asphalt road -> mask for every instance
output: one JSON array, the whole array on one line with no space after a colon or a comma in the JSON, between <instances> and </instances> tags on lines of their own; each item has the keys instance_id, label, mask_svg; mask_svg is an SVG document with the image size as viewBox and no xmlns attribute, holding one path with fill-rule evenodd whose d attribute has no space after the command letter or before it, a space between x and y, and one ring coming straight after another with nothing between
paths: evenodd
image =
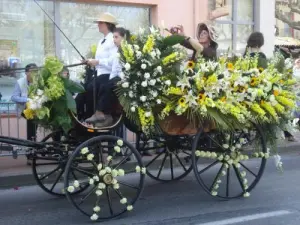
<instances>
[{"instance_id":1,"label":"asphalt road","mask_svg":"<svg viewBox=\"0 0 300 225\"><path fill-rule=\"evenodd\" d=\"M300 225L300 154L298 153L293 153L288 155L284 155L282 161L283 161L285 170L283 174L278 173L274 165L274 160L270 159L263 177L259 184L252 192L250 198L245 198L228 201L216 200L205 193L201 188L195 179L193 173L181 181L170 183L158 183L148 178L141 198L135 206L133 211L117 219L100 223L106 225L222 225L232 224L255 225L266 225L270 224L275 225ZM83 215L72 206L69 203L66 199L53 197L45 193L36 186L22 187L17 190L0 190L0 225L64 225L91 224L89 218Z\"/></svg>"}]
</instances>

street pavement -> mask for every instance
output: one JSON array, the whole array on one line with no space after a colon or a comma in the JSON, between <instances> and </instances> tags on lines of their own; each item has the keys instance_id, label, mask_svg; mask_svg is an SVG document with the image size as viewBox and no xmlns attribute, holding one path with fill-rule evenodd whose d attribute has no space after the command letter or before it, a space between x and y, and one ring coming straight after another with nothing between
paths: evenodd
<instances>
[{"instance_id":1,"label":"street pavement","mask_svg":"<svg viewBox=\"0 0 300 225\"><path fill-rule=\"evenodd\" d=\"M284 167L284 173L280 173L276 170L273 158L269 159L263 177L256 188L252 192L250 198L245 198L228 201L222 201L211 197L205 193L195 179L193 172L183 180L170 183L160 183L147 178L144 190L141 197L135 206L133 211L117 219L100 223L104 225L225 225L229 224L258 225L300 225L300 188L300 152L293 152L288 154L282 154L282 160ZM84 225L91 224L89 218L83 215L78 211L64 198L57 198L44 193L38 186L29 186L16 189L6 189L0 190L0 225L51 225L55 224L60 225Z\"/></svg>"}]
</instances>

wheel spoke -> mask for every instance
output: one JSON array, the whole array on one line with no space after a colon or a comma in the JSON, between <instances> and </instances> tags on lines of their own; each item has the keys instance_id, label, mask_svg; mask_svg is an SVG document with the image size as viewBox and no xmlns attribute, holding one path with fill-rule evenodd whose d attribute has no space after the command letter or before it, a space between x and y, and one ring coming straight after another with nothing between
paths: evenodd
<instances>
[{"instance_id":1,"label":"wheel spoke","mask_svg":"<svg viewBox=\"0 0 300 225\"><path fill-rule=\"evenodd\" d=\"M72 167L74 166L70 167L74 170L75 170L81 173L90 177L94 177L92 176L96 175L88 171L81 169L80 169L76 167Z\"/></svg>"},{"instance_id":2,"label":"wheel spoke","mask_svg":"<svg viewBox=\"0 0 300 225\"><path fill-rule=\"evenodd\" d=\"M167 152L164 157L161 165L158 173L157 177L158 179L161 173L167 157L168 156L168 152Z\"/></svg>"},{"instance_id":3,"label":"wheel spoke","mask_svg":"<svg viewBox=\"0 0 300 225\"><path fill-rule=\"evenodd\" d=\"M217 160L205 168L203 169L199 172L197 173L201 174L209 169L214 166L220 161Z\"/></svg>"},{"instance_id":4,"label":"wheel spoke","mask_svg":"<svg viewBox=\"0 0 300 225\"><path fill-rule=\"evenodd\" d=\"M230 167L227 168L227 172L226 187L226 197L229 197L229 191L230 177Z\"/></svg>"},{"instance_id":5,"label":"wheel spoke","mask_svg":"<svg viewBox=\"0 0 300 225\"><path fill-rule=\"evenodd\" d=\"M64 172L64 170L62 170L59 175L56 179L50 190L51 191L53 191L54 188L63 174Z\"/></svg>"},{"instance_id":6,"label":"wheel spoke","mask_svg":"<svg viewBox=\"0 0 300 225\"><path fill-rule=\"evenodd\" d=\"M97 187L98 186L96 186L92 188L85 196L81 198L80 203L79 201L78 205L81 205L90 195L96 191Z\"/></svg>"},{"instance_id":7,"label":"wheel spoke","mask_svg":"<svg viewBox=\"0 0 300 225\"><path fill-rule=\"evenodd\" d=\"M172 154L169 154L170 159L170 163L171 175L171 177L172 181L174 178L173 164L173 159L171 158L173 158Z\"/></svg>"},{"instance_id":8,"label":"wheel spoke","mask_svg":"<svg viewBox=\"0 0 300 225\"><path fill-rule=\"evenodd\" d=\"M242 179L241 178L240 174L237 168L233 165L233 167L239 182L241 187L243 191L244 192L245 192Z\"/></svg>"},{"instance_id":9,"label":"wheel spoke","mask_svg":"<svg viewBox=\"0 0 300 225\"><path fill-rule=\"evenodd\" d=\"M44 180L46 177L50 176L60 169L60 166L57 167L57 168L47 174L40 178L40 181Z\"/></svg>"},{"instance_id":10,"label":"wheel spoke","mask_svg":"<svg viewBox=\"0 0 300 225\"><path fill-rule=\"evenodd\" d=\"M146 166L146 168L151 164L160 156L165 152L163 151L156 156L147 164L146 164L145 168Z\"/></svg>"},{"instance_id":11,"label":"wheel spoke","mask_svg":"<svg viewBox=\"0 0 300 225\"><path fill-rule=\"evenodd\" d=\"M60 163L58 162L54 162L50 163L51 162L47 163L36 163L35 166L42 166L53 165L57 165Z\"/></svg>"},{"instance_id":12,"label":"wheel spoke","mask_svg":"<svg viewBox=\"0 0 300 225\"><path fill-rule=\"evenodd\" d=\"M240 165L243 167L249 172L256 178L257 178L257 175L253 172L247 167L242 163L240 161Z\"/></svg>"},{"instance_id":13,"label":"wheel spoke","mask_svg":"<svg viewBox=\"0 0 300 225\"><path fill-rule=\"evenodd\" d=\"M215 184L219 178L220 175L223 169L224 165L222 165L219 170L211 185L209 189L210 193L211 192Z\"/></svg>"},{"instance_id":14,"label":"wheel spoke","mask_svg":"<svg viewBox=\"0 0 300 225\"><path fill-rule=\"evenodd\" d=\"M115 169L116 169L121 165L125 163L128 159L129 158L131 157L133 153L131 151L131 153L120 161L114 168Z\"/></svg>"},{"instance_id":15,"label":"wheel spoke","mask_svg":"<svg viewBox=\"0 0 300 225\"><path fill-rule=\"evenodd\" d=\"M139 187L134 186L130 184L120 181L118 181L119 184L129 187L133 189L139 190Z\"/></svg>"},{"instance_id":16,"label":"wheel spoke","mask_svg":"<svg viewBox=\"0 0 300 225\"><path fill-rule=\"evenodd\" d=\"M180 164L183 168L186 173L187 171L187 169L186 168L180 159L178 155L179 154L175 154L175 158L176 157Z\"/></svg>"},{"instance_id":17,"label":"wheel spoke","mask_svg":"<svg viewBox=\"0 0 300 225\"><path fill-rule=\"evenodd\" d=\"M111 217L114 213L113 212L111 198L110 199L110 194L108 189L110 188L108 186L106 189L106 194L108 201L108 203L110 211Z\"/></svg>"}]
</instances>

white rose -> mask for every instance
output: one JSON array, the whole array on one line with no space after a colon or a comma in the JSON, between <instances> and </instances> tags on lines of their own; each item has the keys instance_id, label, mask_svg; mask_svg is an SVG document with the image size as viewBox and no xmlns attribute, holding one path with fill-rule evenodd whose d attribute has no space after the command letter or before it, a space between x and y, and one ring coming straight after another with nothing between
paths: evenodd
<instances>
[{"instance_id":1,"label":"white rose","mask_svg":"<svg viewBox=\"0 0 300 225\"><path fill-rule=\"evenodd\" d=\"M73 183L75 188L77 188L81 185L80 184L78 180L75 180L74 183Z\"/></svg>"},{"instance_id":2,"label":"white rose","mask_svg":"<svg viewBox=\"0 0 300 225\"><path fill-rule=\"evenodd\" d=\"M119 139L117 142L117 143L119 146L123 146L123 140Z\"/></svg>"},{"instance_id":3,"label":"white rose","mask_svg":"<svg viewBox=\"0 0 300 225\"><path fill-rule=\"evenodd\" d=\"M158 96L158 93L155 91L154 90L152 94L154 98Z\"/></svg>"},{"instance_id":4,"label":"white rose","mask_svg":"<svg viewBox=\"0 0 300 225\"><path fill-rule=\"evenodd\" d=\"M156 56L156 54L153 50L150 54L152 58L155 58Z\"/></svg>"},{"instance_id":5,"label":"white rose","mask_svg":"<svg viewBox=\"0 0 300 225\"><path fill-rule=\"evenodd\" d=\"M122 82L122 87L124 88L128 88L129 87L129 83L128 82L124 82L123 84Z\"/></svg>"},{"instance_id":6,"label":"white rose","mask_svg":"<svg viewBox=\"0 0 300 225\"><path fill-rule=\"evenodd\" d=\"M162 73L162 68L163 67L159 66L156 68L158 72Z\"/></svg>"},{"instance_id":7,"label":"white rose","mask_svg":"<svg viewBox=\"0 0 300 225\"><path fill-rule=\"evenodd\" d=\"M98 215L97 214L93 214L90 218L93 222L94 221L98 220Z\"/></svg>"},{"instance_id":8,"label":"white rose","mask_svg":"<svg viewBox=\"0 0 300 225\"><path fill-rule=\"evenodd\" d=\"M134 49L137 51L141 48L137 45L134 45Z\"/></svg>"},{"instance_id":9,"label":"white rose","mask_svg":"<svg viewBox=\"0 0 300 225\"><path fill-rule=\"evenodd\" d=\"M165 81L165 84L168 86L172 85L171 84L171 82L172 81L169 80Z\"/></svg>"},{"instance_id":10,"label":"white rose","mask_svg":"<svg viewBox=\"0 0 300 225\"><path fill-rule=\"evenodd\" d=\"M85 147L81 149L81 154L83 154L83 155L89 152L88 148L86 147Z\"/></svg>"},{"instance_id":11,"label":"white rose","mask_svg":"<svg viewBox=\"0 0 300 225\"><path fill-rule=\"evenodd\" d=\"M127 208L128 211L132 211L133 207L132 205L128 205Z\"/></svg>"},{"instance_id":12,"label":"white rose","mask_svg":"<svg viewBox=\"0 0 300 225\"><path fill-rule=\"evenodd\" d=\"M38 89L37 91L37 95L41 96L41 94L42 96L44 92L43 91L43 90Z\"/></svg>"},{"instance_id":13,"label":"white rose","mask_svg":"<svg viewBox=\"0 0 300 225\"><path fill-rule=\"evenodd\" d=\"M95 206L93 209L94 212L98 212L102 209L98 206Z\"/></svg>"},{"instance_id":14,"label":"white rose","mask_svg":"<svg viewBox=\"0 0 300 225\"><path fill-rule=\"evenodd\" d=\"M144 76L145 79L149 79L150 77L150 73L145 73Z\"/></svg>"},{"instance_id":15,"label":"white rose","mask_svg":"<svg viewBox=\"0 0 300 225\"><path fill-rule=\"evenodd\" d=\"M70 193L72 193L76 190L75 189L73 186L69 186L67 189L67 191Z\"/></svg>"},{"instance_id":16,"label":"white rose","mask_svg":"<svg viewBox=\"0 0 300 225\"><path fill-rule=\"evenodd\" d=\"M142 102L145 102L147 98L146 96L141 96L140 99Z\"/></svg>"},{"instance_id":17,"label":"white rose","mask_svg":"<svg viewBox=\"0 0 300 225\"><path fill-rule=\"evenodd\" d=\"M92 161L94 157L94 154L88 154L87 159L90 161Z\"/></svg>"},{"instance_id":18,"label":"white rose","mask_svg":"<svg viewBox=\"0 0 300 225\"><path fill-rule=\"evenodd\" d=\"M161 104L161 100L159 99L156 100L157 104Z\"/></svg>"},{"instance_id":19,"label":"white rose","mask_svg":"<svg viewBox=\"0 0 300 225\"><path fill-rule=\"evenodd\" d=\"M138 59L142 56L142 52L138 51L137 50L136 55Z\"/></svg>"},{"instance_id":20,"label":"white rose","mask_svg":"<svg viewBox=\"0 0 300 225\"><path fill-rule=\"evenodd\" d=\"M141 67L142 69L146 69L147 67L147 65L146 64L142 64Z\"/></svg>"},{"instance_id":21,"label":"white rose","mask_svg":"<svg viewBox=\"0 0 300 225\"><path fill-rule=\"evenodd\" d=\"M119 177L120 176L124 176L125 175L125 171L123 169L119 169L118 172Z\"/></svg>"},{"instance_id":22,"label":"white rose","mask_svg":"<svg viewBox=\"0 0 300 225\"><path fill-rule=\"evenodd\" d=\"M156 80L154 79L153 79L149 81L149 83L152 87L153 86L156 84Z\"/></svg>"},{"instance_id":23,"label":"white rose","mask_svg":"<svg viewBox=\"0 0 300 225\"><path fill-rule=\"evenodd\" d=\"M144 87L147 87L147 81L144 81L140 84Z\"/></svg>"},{"instance_id":24,"label":"white rose","mask_svg":"<svg viewBox=\"0 0 300 225\"><path fill-rule=\"evenodd\" d=\"M121 204L126 204L127 202L127 198L122 198L120 201Z\"/></svg>"},{"instance_id":25,"label":"white rose","mask_svg":"<svg viewBox=\"0 0 300 225\"><path fill-rule=\"evenodd\" d=\"M100 196L104 193L100 190L97 190L96 193L97 196Z\"/></svg>"},{"instance_id":26,"label":"white rose","mask_svg":"<svg viewBox=\"0 0 300 225\"><path fill-rule=\"evenodd\" d=\"M135 112L135 110L136 110L134 106L131 107L131 112Z\"/></svg>"},{"instance_id":27,"label":"white rose","mask_svg":"<svg viewBox=\"0 0 300 225\"><path fill-rule=\"evenodd\" d=\"M129 63L126 63L124 67L126 71L130 70L131 67Z\"/></svg>"},{"instance_id":28,"label":"white rose","mask_svg":"<svg viewBox=\"0 0 300 225\"><path fill-rule=\"evenodd\" d=\"M134 95L132 91L129 91L129 97L133 98Z\"/></svg>"}]
</instances>

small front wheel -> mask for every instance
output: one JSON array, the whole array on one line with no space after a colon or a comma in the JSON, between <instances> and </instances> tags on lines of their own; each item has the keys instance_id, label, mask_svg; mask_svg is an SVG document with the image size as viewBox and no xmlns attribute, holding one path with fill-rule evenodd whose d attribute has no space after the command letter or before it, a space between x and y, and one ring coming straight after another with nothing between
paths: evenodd
<instances>
[{"instance_id":1,"label":"small front wheel","mask_svg":"<svg viewBox=\"0 0 300 225\"><path fill-rule=\"evenodd\" d=\"M91 220L104 220L111 219L133 209L133 206L138 199L143 189L144 181L146 170L142 162L141 157L137 150L128 142L117 137L109 135L104 135L90 139L78 146L70 157L65 170L65 185L66 195L69 201L80 211L91 218ZM87 184L91 185L88 189L79 195L72 195L80 186ZM74 163L79 160L85 160L94 166L85 168L83 164L73 168ZM79 180L72 181L71 170L75 170L82 174Z\"/></svg>"}]
</instances>

